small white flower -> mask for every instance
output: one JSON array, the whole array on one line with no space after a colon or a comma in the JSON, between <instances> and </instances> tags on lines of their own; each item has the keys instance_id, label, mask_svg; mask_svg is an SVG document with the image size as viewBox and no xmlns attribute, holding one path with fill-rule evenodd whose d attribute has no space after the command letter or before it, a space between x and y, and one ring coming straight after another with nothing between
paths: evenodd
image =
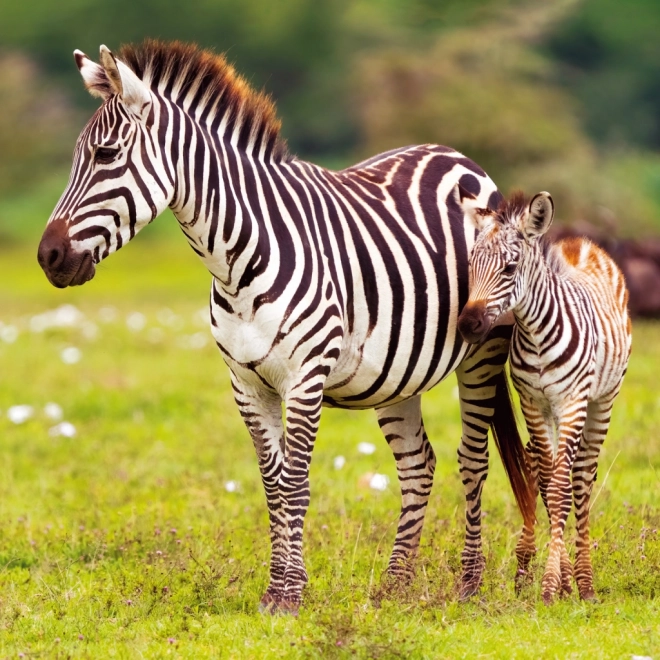
<instances>
[{"instance_id":1,"label":"small white flower","mask_svg":"<svg viewBox=\"0 0 660 660\"><path fill-rule=\"evenodd\" d=\"M335 457L334 462L333 460L334 468L337 470L341 470L344 466L346 461L345 457L340 455L340 456Z\"/></svg>"},{"instance_id":2,"label":"small white flower","mask_svg":"<svg viewBox=\"0 0 660 660\"><path fill-rule=\"evenodd\" d=\"M117 317L117 312L116 308L109 306L105 306L100 309L98 313L98 317L100 322L105 323L110 323L115 321Z\"/></svg>"},{"instance_id":3,"label":"small white flower","mask_svg":"<svg viewBox=\"0 0 660 660\"><path fill-rule=\"evenodd\" d=\"M452 390L452 398L456 400L459 400L460 396L459 394L459 390L458 386L455 386Z\"/></svg>"},{"instance_id":4,"label":"small white flower","mask_svg":"<svg viewBox=\"0 0 660 660\"><path fill-rule=\"evenodd\" d=\"M4 325L0 322L0 340L1 340L7 343L14 343L17 339L19 335L19 331L15 326L11 325Z\"/></svg>"},{"instance_id":5,"label":"small white flower","mask_svg":"<svg viewBox=\"0 0 660 660\"><path fill-rule=\"evenodd\" d=\"M61 360L66 364L76 364L81 360L82 356L82 352L77 348L72 346L66 348L61 351L60 356Z\"/></svg>"},{"instance_id":6,"label":"small white flower","mask_svg":"<svg viewBox=\"0 0 660 660\"><path fill-rule=\"evenodd\" d=\"M236 492L239 490L239 486L238 482L231 480L226 482L225 482L224 486L226 491L231 493Z\"/></svg>"},{"instance_id":7,"label":"small white flower","mask_svg":"<svg viewBox=\"0 0 660 660\"><path fill-rule=\"evenodd\" d=\"M375 473L371 478L369 484L370 488L379 491L385 491L387 488L389 483L389 479L387 475Z\"/></svg>"},{"instance_id":8,"label":"small white flower","mask_svg":"<svg viewBox=\"0 0 660 660\"><path fill-rule=\"evenodd\" d=\"M376 450L376 446L374 444L367 442L360 442L357 446L358 452L365 455L369 455L373 454Z\"/></svg>"},{"instance_id":9,"label":"small white flower","mask_svg":"<svg viewBox=\"0 0 660 660\"><path fill-rule=\"evenodd\" d=\"M157 319L160 324L171 327L178 327L182 325L182 322L179 316L170 309L168 308L164 308L159 310L157 314Z\"/></svg>"},{"instance_id":10,"label":"small white flower","mask_svg":"<svg viewBox=\"0 0 660 660\"><path fill-rule=\"evenodd\" d=\"M132 312L127 316L126 321L126 325L128 329L134 332L138 332L142 330L146 324L146 319L145 315L140 312Z\"/></svg>"},{"instance_id":11,"label":"small white flower","mask_svg":"<svg viewBox=\"0 0 660 660\"><path fill-rule=\"evenodd\" d=\"M98 332L98 328L96 324L90 321L84 321L81 326L82 335L86 338L84 339L93 340L97 338Z\"/></svg>"},{"instance_id":12,"label":"small white flower","mask_svg":"<svg viewBox=\"0 0 660 660\"><path fill-rule=\"evenodd\" d=\"M50 402L45 405L44 409L44 413L47 418L54 421L58 421L62 419L63 415L63 411L60 405L54 402Z\"/></svg>"},{"instance_id":13,"label":"small white flower","mask_svg":"<svg viewBox=\"0 0 660 660\"><path fill-rule=\"evenodd\" d=\"M8 419L15 424L22 424L31 418L34 413L34 408L29 405L16 405L8 408L7 415Z\"/></svg>"},{"instance_id":14,"label":"small white flower","mask_svg":"<svg viewBox=\"0 0 660 660\"><path fill-rule=\"evenodd\" d=\"M159 343L163 341L165 334L162 328L158 327L154 327L149 329L147 333L147 339L152 343Z\"/></svg>"},{"instance_id":15,"label":"small white flower","mask_svg":"<svg viewBox=\"0 0 660 660\"><path fill-rule=\"evenodd\" d=\"M76 433L76 429L72 423L65 421L63 421L49 429L49 435L52 437L62 436L64 437L71 438L75 437Z\"/></svg>"},{"instance_id":16,"label":"small white flower","mask_svg":"<svg viewBox=\"0 0 660 660\"><path fill-rule=\"evenodd\" d=\"M210 315L209 306L202 308L193 314L192 320L194 324L203 327L208 327L210 324Z\"/></svg>"}]
</instances>

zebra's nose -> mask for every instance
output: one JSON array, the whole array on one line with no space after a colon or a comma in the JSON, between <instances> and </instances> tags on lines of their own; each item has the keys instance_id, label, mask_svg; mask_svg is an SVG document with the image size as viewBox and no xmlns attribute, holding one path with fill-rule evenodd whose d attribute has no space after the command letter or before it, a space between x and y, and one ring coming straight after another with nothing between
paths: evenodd
<instances>
[{"instance_id":1,"label":"zebra's nose","mask_svg":"<svg viewBox=\"0 0 660 660\"><path fill-rule=\"evenodd\" d=\"M478 343L484 338L490 328L491 323L486 314L486 304L480 301L466 304L458 319L458 329L465 340L469 343Z\"/></svg>"},{"instance_id":2,"label":"zebra's nose","mask_svg":"<svg viewBox=\"0 0 660 660\"><path fill-rule=\"evenodd\" d=\"M60 237L44 235L40 243L38 250L38 261L43 270L47 272L56 270L63 263L66 252L64 242Z\"/></svg>"}]
</instances>

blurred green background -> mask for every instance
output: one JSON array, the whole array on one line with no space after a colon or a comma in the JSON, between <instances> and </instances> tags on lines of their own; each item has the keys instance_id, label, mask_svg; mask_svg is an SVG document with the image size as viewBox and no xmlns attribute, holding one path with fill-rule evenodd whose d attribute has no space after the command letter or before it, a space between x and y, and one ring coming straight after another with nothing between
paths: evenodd
<instances>
[{"instance_id":1,"label":"blurred green background","mask_svg":"<svg viewBox=\"0 0 660 660\"><path fill-rule=\"evenodd\" d=\"M4 0L0 6L0 245L4 250L33 248L66 181L75 138L98 102L85 93L71 55L77 47L96 59L101 42L112 48L148 37L193 41L226 54L245 78L274 95L292 152L330 167L342 167L381 150L412 143L435 142L455 147L481 164L504 191L520 186L530 193L546 188L555 196L560 221L594 226L621 236L660 234L660 4L655 0L552 0L547 2L510 0L189 0L184 4L170 0L115 0L110 4L87 0L63 0L59 2ZM150 241L177 233L173 222L159 222L147 232Z\"/></svg>"}]
</instances>

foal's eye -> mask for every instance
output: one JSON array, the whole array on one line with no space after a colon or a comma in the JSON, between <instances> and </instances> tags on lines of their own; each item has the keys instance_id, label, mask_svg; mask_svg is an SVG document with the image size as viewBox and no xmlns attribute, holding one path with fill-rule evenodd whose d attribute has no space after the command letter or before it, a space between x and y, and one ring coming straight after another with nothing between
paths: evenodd
<instances>
[{"instance_id":1,"label":"foal's eye","mask_svg":"<svg viewBox=\"0 0 660 660\"><path fill-rule=\"evenodd\" d=\"M98 146L95 150L94 155L94 162L96 163L107 164L112 162L116 157L119 152L119 148L103 147Z\"/></svg>"},{"instance_id":2,"label":"foal's eye","mask_svg":"<svg viewBox=\"0 0 660 660\"><path fill-rule=\"evenodd\" d=\"M506 275L511 275L515 272L517 265L518 264L513 263L509 263L511 264L508 264L503 268L502 273Z\"/></svg>"}]
</instances>

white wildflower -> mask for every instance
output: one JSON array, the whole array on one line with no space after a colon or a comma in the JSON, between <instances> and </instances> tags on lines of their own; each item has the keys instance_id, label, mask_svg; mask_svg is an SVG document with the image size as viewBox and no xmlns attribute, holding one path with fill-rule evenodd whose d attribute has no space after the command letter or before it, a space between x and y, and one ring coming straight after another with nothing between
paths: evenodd
<instances>
[{"instance_id":1,"label":"white wildflower","mask_svg":"<svg viewBox=\"0 0 660 660\"><path fill-rule=\"evenodd\" d=\"M338 470L342 469L344 467L346 460L344 456L338 455L340 456L335 457L333 464L335 469Z\"/></svg>"},{"instance_id":2,"label":"white wildflower","mask_svg":"<svg viewBox=\"0 0 660 660\"><path fill-rule=\"evenodd\" d=\"M63 416L63 411L60 405L54 402L48 402L44 408L44 413L47 418L53 421L60 421Z\"/></svg>"},{"instance_id":3,"label":"white wildflower","mask_svg":"<svg viewBox=\"0 0 660 660\"><path fill-rule=\"evenodd\" d=\"M387 475L375 473L371 478L369 484L370 488L374 490L381 491L385 491L387 488L389 483L389 479Z\"/></svg>"},{"instance_id":4,"label":"white wildflower","mask_svg":"<svg viewBox=\"0 0 660 660\"><path fill-rule=\"evenodd\" d=\"M21 424L27 421L33 416L34 412L33 406L22 404L24 405L16 405L9 408L7 412L8 419L15 424Z\"/></svg>"},{"instance_id":5,"label":"white wildflower","mask_svg":"<svg viewBox=\"0 0 660 660\"><path fill-rule=\"evenodd\" d=\"M61 351L60 356L61 360L66 364L76 364L81 360L82 356L82 352L77 347L72 346L65 348Z\"/></svg>"},{"instance_id":6,"label":"white wildflower","mask_svg":"<svg viewBox=\"0 0 660 660\"><path fill-rule=\"evenodd\" d=\"M58 424L54 426L49 429L49 435L52 437L56 437L61 436L69 438L75 437L76 433L76 429L72 423L65 421L63 421Z\"/></svg>"},{"instance_id":7,"label":"white wildflower","mask_svg":"<svg viewBox=\"0 0 660 660\"><path fill-rule=\"evenodd\" d=\"M357 446L358 452L365 455L369 455L373 454L376 450L376 446L374 444L367 442L360 442Z\"/></svg>"},{"instance_id":8,"label":"white wildflower","mask_svg":"<svg viewBox=\"0 0 660 660\"><path fill-rule=\"evenodd\" d=\"M127 316L126 321L126 325L128 329L134 332L138 332L142 330L146 324L146 319L145 315L140 312L132 312Z\"/></svg>"}]
</instances>

